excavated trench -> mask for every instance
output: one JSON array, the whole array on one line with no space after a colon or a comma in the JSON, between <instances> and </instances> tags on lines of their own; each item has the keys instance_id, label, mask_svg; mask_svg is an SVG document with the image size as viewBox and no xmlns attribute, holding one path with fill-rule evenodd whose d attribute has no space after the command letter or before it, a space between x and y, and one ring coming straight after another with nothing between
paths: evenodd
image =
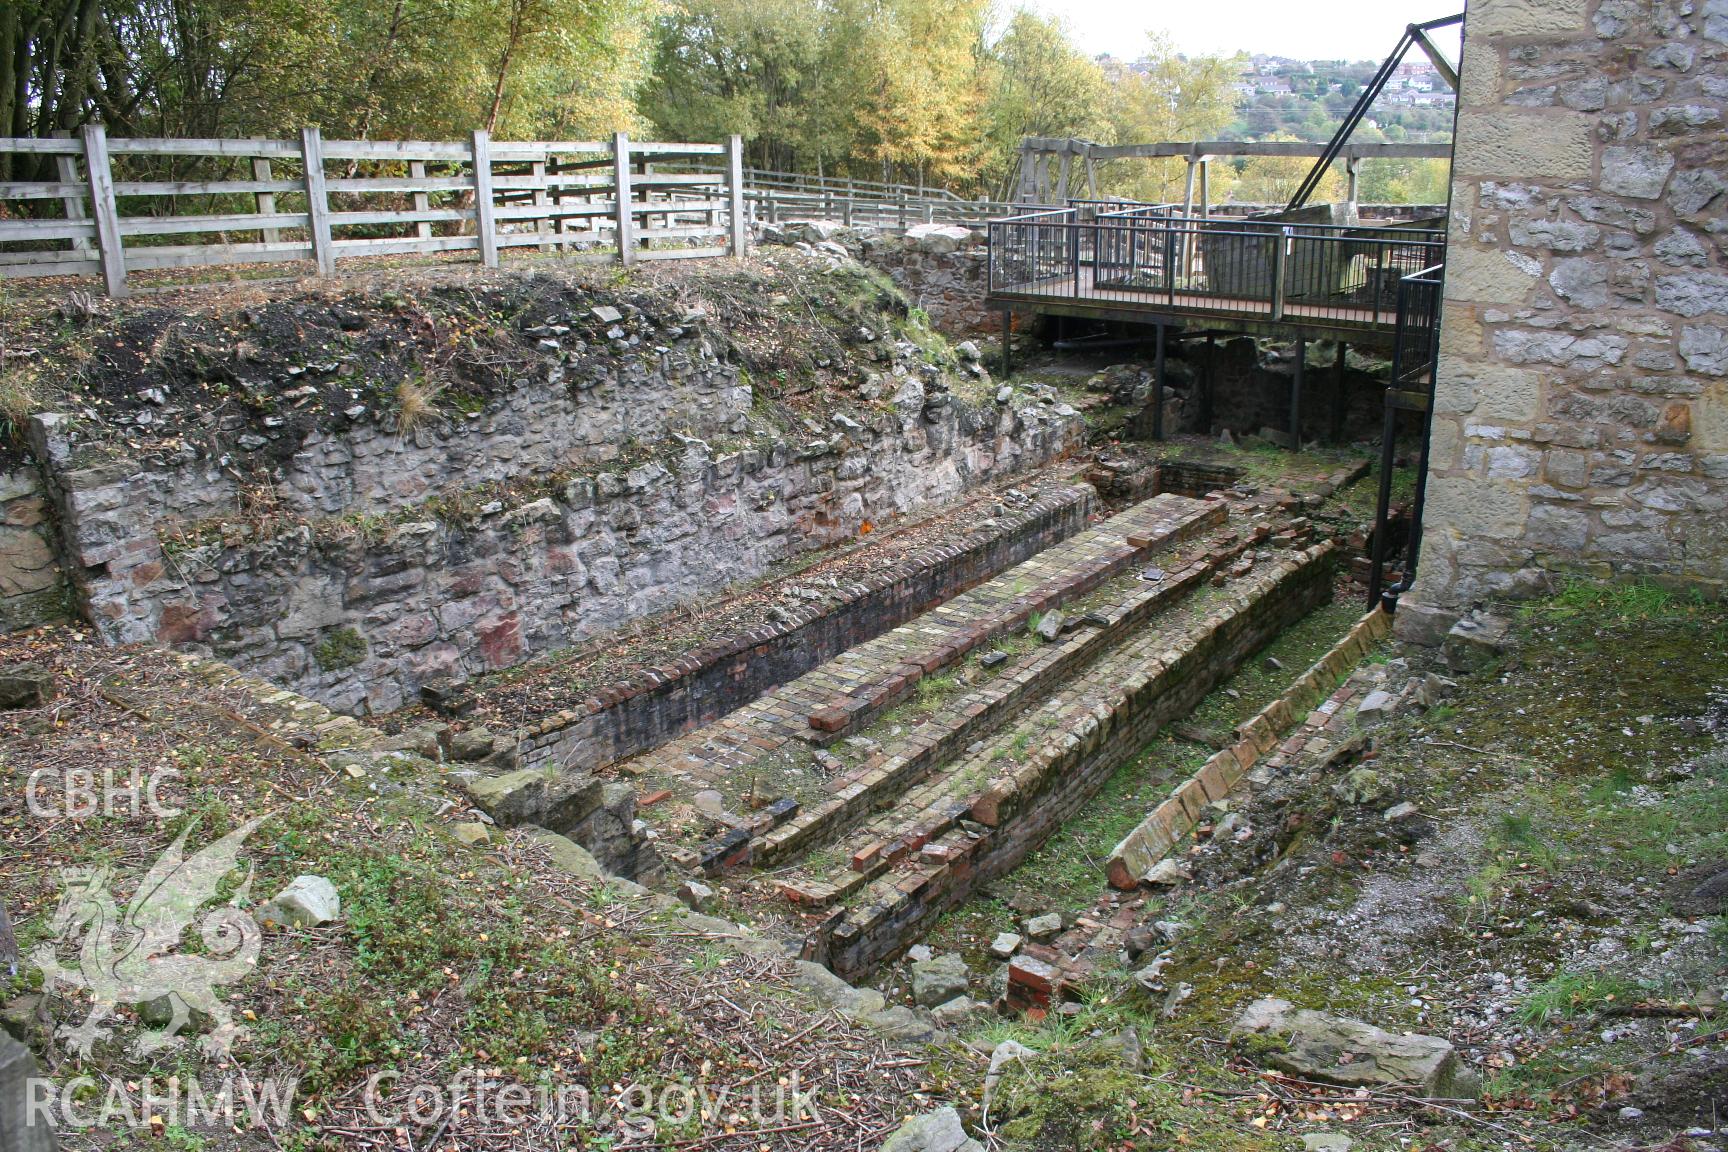
<instances>
[{"instance_id":1,"label":"excavated trench","mask_svg":"<svg viewBox=\"0 0 1728 1152\"><path fill-rule=\"evenodd\" d=\"M746 921L852 981L869 978L1000 883L1025 886L1014 870L1071 825L1094 819L1098 803L1122 804L1110 782L1278 637L1312 619L1331 640L1351 634L1326 667L1289 670L1277 703L1237 728L1246 763L1265 752L1332 688L1365 647L1352 605L1329 608L1355 535L1315 521L1328 496L1362 480L1362 467L1336 471L1304 498L1243 483L1240 469L1218 461L1166 459L1130 468L1105 462L1085 474L1116 510L1081 532L1046 534L1028 554L903 613L870 613L842 647L809 651L755 696L634 755L604 758L596 774L562 773L623 806L612 826L619 843L590 844L602 861L681 892L689 902ZM1225 749L1192 776L1172 775L1135 815L1193 824L1242 772ZM1028 942L1010 965L1009 1002L1045 1005L1081 980L1048 943ZM545 825L591 841L554 784L534 808L494 816ZM1130 847L1131 889L1156 857L1143 838ZM858 600L844 600L806 620L859 617ZM1098 890L1126 867L1118 856L1095 862ZM572 720L567 716L524 731L523 747ZM811 636L848 631L816 624Z\"/></svg>"}]
</instances>

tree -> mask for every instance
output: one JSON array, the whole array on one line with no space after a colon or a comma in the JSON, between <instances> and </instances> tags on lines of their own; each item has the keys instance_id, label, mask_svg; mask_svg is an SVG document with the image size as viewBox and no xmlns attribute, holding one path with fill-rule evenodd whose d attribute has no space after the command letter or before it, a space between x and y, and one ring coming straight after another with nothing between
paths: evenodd
<instances>
[{"instance_id":1,"label":"tree","mask_svg":"<svg viewBox=\"0 0 1728 1152\"><path fill-rule=\"evenodd\" d=\"M1240 203L1269 205L1281 208L1294 196L1316 161L1310 157L1245 157L1236 162L1237 175L1230 199ZM1343 199L1345 191L1345 181L1336 164L1329 169L1310 199L1310 203L1321 203ZM1297 138L1279 134L1274 140L1292 141Z\"/></svg>"},{"instance_id":2,"label":"tree","mask_svg":"<svg viewBox=\"0 0 1728 1152\"><path fill-rule=\"evenodd\" d=\"M654 30L654 76L643 95L642 108L659 133L672 138L713 139L733 131L746 137L751 162L764 167L955 182L968 182L976 171L979 57L985 0L935 5L919 0L688 0L662 14Z\"/></svg>"},{"instance_id":3,"label":"tree","mask_svg":"<svg viewBox=\"0 0 1728 1152\"><path fill-rule=\"evenodd\" d=\"M818 67L823 16L815 0L687 0L667 10L657 21L653 36L652 77L642 93L641 109L660 135L673 139L712 140L736 133L746 137L752 164L773 168L794 166L809 114L804 104L805 91Z\"/></svg>"},{"instance_id":4,"label":"tree","mask_svg":"<svg viewBox=\"0 0 1728 1152\"><path fill-rule=\"evenodd\" d=\"M1110 108L1113 136L1119 142L1195 141L1221 138L1235 116L1236 94L1234 84L1244 65L1241 57L1203 56L1189 57L1178 53L1167 37L1153 33L1142 67L1119 78ZM1107 163L1104 177L1112 193L1143 200L1167 201L1181 197L1187 165L1179 160L1124 160ZM1214 166L1215 175L1225 175Z\"/></svg>"},{"instance_id":5,"label":"tree","mask_svg":"<svg viewBox=\"0 0 1728 1152\"><path fill-rule=\"evenodd\" d=\"M991 48L987 81L989 93L984 103L983 130L986 153L983 178L1001 200L1011 198L1017 170L1015 164L1022 136L1075 137L1098 140L1111 139L1112 128L1108 118L1109 90L1103 71L1073 46L1059 21L1023 10L1014 13L1005 32Z\"/></svg>"}]
</instances>

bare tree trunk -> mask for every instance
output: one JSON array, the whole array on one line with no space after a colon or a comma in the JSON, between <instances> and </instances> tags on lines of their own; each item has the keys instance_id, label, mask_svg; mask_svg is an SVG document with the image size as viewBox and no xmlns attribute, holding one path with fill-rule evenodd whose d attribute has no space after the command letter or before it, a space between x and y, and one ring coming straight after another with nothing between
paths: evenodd
<instances>
[{"instance_id":1,"label":"bare tree trunk","mask_svg":"<svg viewBox=\"0 0 1728 1152\"><path fill-rule=\"evenodd\" d=\"M101 0L81 0L74 29L72 51L65 70L66 78L57 120L53 127L60 130L72 131L80 127L86 117L85 103L94 66L95 27Z\"/></svg>"},{"instance_id":2,"label":"bare tree trunk","mask_svg":"<svg viewBox=\"0 0 1728 1152\"><path fill-rule=\"evenodd\" d=\"M16 92L20 57L24 55L24 32L20 15L16 7L9 5L0 10L0 131L11 135L15 109L21 101ZM12 153L0 157L0 179L10 179L12 175Z\"/></svg>"},{"instance_id":3,"label":"bare tree trunk","mask_svg":"<svg viewBox=\"0 0 1728 1152\"><path fill-rule=\"evenodd\" d=\"M511 62L523 36L524 26L531 0L512 0L508 38L502 54L486 122L487 133L494 133L501 107L504 91Z\"/></svg>"}]
</instances>

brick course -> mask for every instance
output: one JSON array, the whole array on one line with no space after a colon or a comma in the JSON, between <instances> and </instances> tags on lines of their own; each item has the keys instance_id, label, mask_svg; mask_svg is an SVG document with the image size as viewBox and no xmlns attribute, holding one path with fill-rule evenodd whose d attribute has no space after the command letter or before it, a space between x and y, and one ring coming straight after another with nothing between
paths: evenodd
<instances>
[{"instance_id":1,"label":"brick course","mask_svg":"<svg viewBox=\"0 0 1728 1152\"><path fill-rule=\"evenodd\" d=\"M565 768L598 768L645 751L718 718L846 650L1074 535L1086 525L1096 503L1092 489L1077 484L1051 493L1007 517L997 531L961 543L934 546L839 592L840 602L793 610L785 618L745 633L719 637L668 667L645 669L632 679L613 684L578 707L551 715L518 732L518 756L526 765L555 764Z\"/></svg>"},{"instance_id":2,"label":"brick course","mask_svg":"<svg viewBox=\"0 0 1728 1152\"><path fill-rule=\"evenodd\" d=\"M945 848L943 861L909 858L899 870L888 870L865 886L851 907L837 910L806 937L805 954L849 978L863 976L910 944L936 916L967 898L979 885L1004 874L1080 808L1122 762L1140 749L1162 725L1184 714L1242 660L1329 595L1332 545L1324 543L1263 565L1233 588L1197 627L1173 637L1152 629L1121 645L1042 707L1055 722L1041 742L1031 745L1015 767L997 775L963 813L978 827L956 826L929 841ZM1014 737L1011 729L996 737L997 745Z\"/></svg>"},{"instance_id":3,"label":"brick course","mask_svg":"<svg viewBox=\"0 0 1728 1152\"><path fill-rule=\"evenodd\" d=\"M1222 503L1161 495L1049 549L986 582L780 686L714 724L670 742L621 766L623 772L641 779L644 787L667 788L687 800L697 790L716 789L740 813L756 780L753 767L773 755L820 759L821 736L810 727L810 716L844 699L864 710L878 710L892 700L895 681L912 677L907 665L938 672L997 637L1024 626L1030 616L1068 602L1146 560L1155 547L1136 548L1127 542L1127 535L1144 531L1157 547L1167 547L1220 522L1226 514ZM811 821L854 810L882 779L899 777L907 757L932 756L941 742L934 736L917 736L931 745L895 762L887 755L867 763L860 773L832 781L832 801L761 839L769 857L785 850L775 844L808 834ZM719 862L703 849L687 846L666 849L673 861L694 866L698 855ZM738 824L753 823L748 816L738 815Z\"/></svg>"}]
</instances>

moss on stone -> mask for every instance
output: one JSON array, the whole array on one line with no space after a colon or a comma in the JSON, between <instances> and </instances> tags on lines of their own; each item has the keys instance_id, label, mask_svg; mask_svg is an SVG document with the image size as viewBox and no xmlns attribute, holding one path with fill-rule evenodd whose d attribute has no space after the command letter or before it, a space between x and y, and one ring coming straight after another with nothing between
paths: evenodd
<instances>
[{"instance_id":1,"label":"moss on stone","mask_svg":"<svg viewBox=\"0 0 1728 1152\"><path fill-rule=\"evenodd\" d=\"M314 658L320 669L326 672L339 671L356 666L364 660L368 652L366 641L353 626L344 626L326 632L314 649Z\"/></svg>"}]
</instances>

